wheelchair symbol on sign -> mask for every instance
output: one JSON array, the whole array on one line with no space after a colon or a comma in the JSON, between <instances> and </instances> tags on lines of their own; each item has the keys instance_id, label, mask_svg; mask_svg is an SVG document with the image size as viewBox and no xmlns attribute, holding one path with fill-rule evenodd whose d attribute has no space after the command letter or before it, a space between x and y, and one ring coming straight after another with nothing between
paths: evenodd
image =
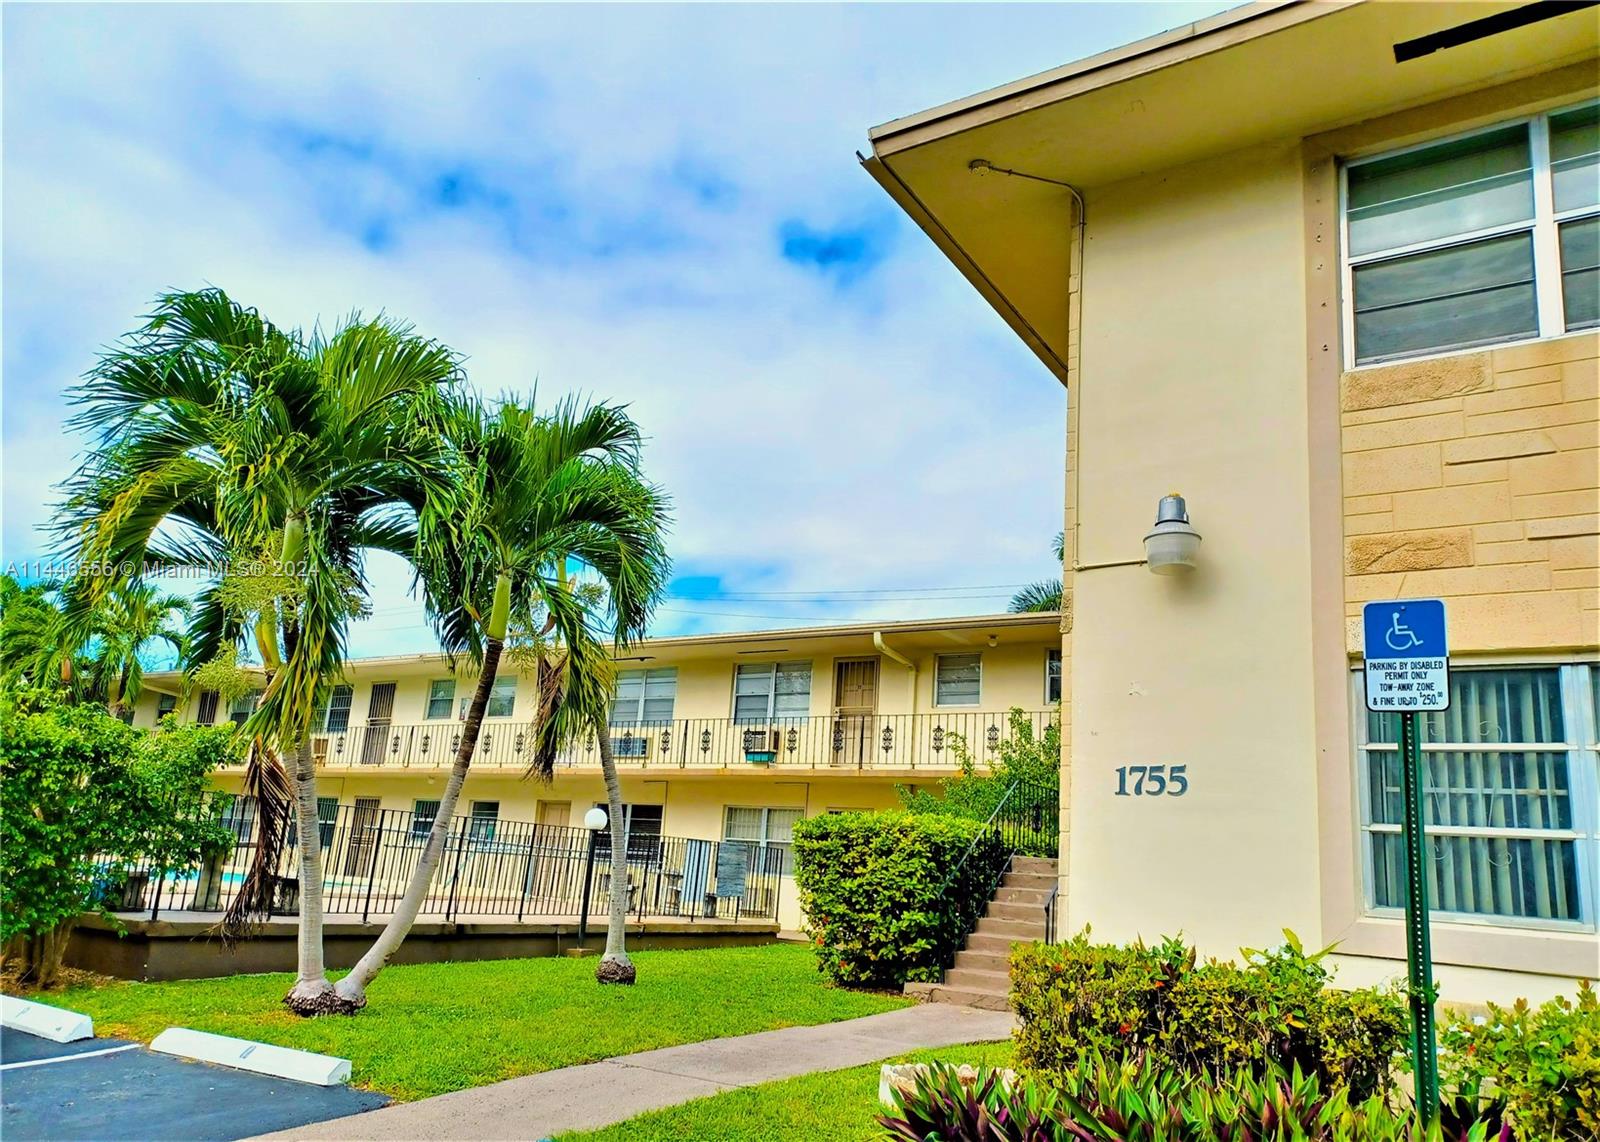
<instances>
[{"instance_id":1,"label":"wheelchair symbol on sign","mask_svg":"<svg viewBox=\"0 0 1600 1142\"><path fill-rule=\"evenodd\" d=\"M1385 641L1390 648L1395 651L1402 651L1421 646L1423 641L1408 627L1401 624L1399 612L1397 612L1391 614L1391 623L1390 628L1385 634Z\"/></svg>"}]
</instances>

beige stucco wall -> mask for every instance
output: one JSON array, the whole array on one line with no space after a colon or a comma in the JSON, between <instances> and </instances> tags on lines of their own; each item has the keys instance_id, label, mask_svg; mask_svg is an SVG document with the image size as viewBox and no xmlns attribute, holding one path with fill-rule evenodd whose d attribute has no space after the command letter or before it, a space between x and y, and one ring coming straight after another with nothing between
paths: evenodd
<instances>
[{"instance_id":1,"label":"beige stucco wall","mask_svg":"<svg viewBox=\"0 0 1600 1142\"><path fill-rule=\"evenodd\" d=\"M1590 649L1600 645L1600 335L1590 332L1557 339L1346 372L1341 383L1346 593L1349 650L1360 652L1360 607L1374 599L1435 596L1447 599L1452 650L1458 653Z\"/></svg>"},{"instance_id":2,"label":"beige stucco wall","mask_svg":"<svg viewBox=\"0 0 1600 1142\"><path fill-rule=\"evenodd\" d=\"M1543 79L1308 140L1267 146L1089 191L1084 271L1068 285L1085 310L1067 439L1069 525L1077 526L1070 608L1071 737L1066 768L1069 867L1062 873L1070 924L1116 940L1183 931L1215 955L1280 938L1280 928L1340 946L1349 983L1389 978L1405 971L1399 921L1363 913L1349 676L1362 602L1379 597L1438 595L1449 601L1452 645L1460 655L1592 656L1600 639L1600 412L1596 394L1600 339L1589 333L1347 372L1340 367L1336 157L1572 100ZM1573 977L1600 971L1600 943L1594 934L1439 921L1433 927L1438 976L1446 999L1507 1001L1571 990ZM1194 573L1166 581L1132 565L1160 494L1183 491L1204 544ZM1193 788L1183 799L1116 797L1117 766L1184 763Z\"/></svg>"},{"instance_id":3,"label":"beige stucco wall","mask_svg":"<svg viewBox=\"0 0 1600 1142\"><path fill-rule=\"evenodd\" d=\"M1082 368L1074 396L1078 573L1073 576L1069 923L1114 941L1182 931L1209 953L1232 954L1243 944L1275 943L1287 926L1311 941L1319 938L1315 752L1311 703L1308 465L1301 187L1297 147L1264 147L1089 192L1083 288ZM1204 541L1199 566L1189 577L1156 578L1141 566L1097 566L1138 558L1160 495L1182 491ZM1183 797L1117 797L1118 766L1184 763L1192 788Z\"/></svg>"}]
</instances>

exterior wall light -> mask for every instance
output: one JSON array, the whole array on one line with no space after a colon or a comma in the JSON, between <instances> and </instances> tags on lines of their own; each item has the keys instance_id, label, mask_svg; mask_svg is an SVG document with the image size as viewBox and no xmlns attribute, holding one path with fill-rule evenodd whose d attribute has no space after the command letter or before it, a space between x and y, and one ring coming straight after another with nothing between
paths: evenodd
<instances>
[{"instance_id":1,"label":"exterior wall light","mask_svg":"<svg viewBox=\"0 0 1600 1142\"><path fill-rule=\"evenodd\" d=\"M591 831L598 831L606 828L609 822L607 812L598 806L587 811L583 821L584 827Z\"/></svg>"},{"instance_id":2,"label":"exterior wall light","mask_svg":"<svg viewBox=\"0 0 1600 1142\"><path fill-rule=\"evenodd\" d=\"M1157 575L1174 575L1193 568L1202 537L1191 525L1184 498L1177 492L1161 498L1154 527L1144 538L1148 568Z\"/></svg>"}]
</instances>

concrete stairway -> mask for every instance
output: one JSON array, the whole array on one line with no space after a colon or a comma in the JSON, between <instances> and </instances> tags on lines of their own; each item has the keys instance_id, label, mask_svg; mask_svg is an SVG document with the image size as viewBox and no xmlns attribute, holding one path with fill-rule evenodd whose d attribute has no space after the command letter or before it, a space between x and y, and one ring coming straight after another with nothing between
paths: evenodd
<instances>
[{"instance_id":1,"label":"concrete stairway","mask_svg":"<svg viewBox=\"0 0 1600 1142\"><path fill-rule=\"evenodd\" d=\"M1057 860L1018 856L1013 859L986 911L940 983L906 983L904 992L928 1002L938 1002L994 1010L1008 1010L1009 979L1008 960L1012 944L1045 939L1046 933L1046 901L1057 882Z\"/></svg>"}]
</instances>

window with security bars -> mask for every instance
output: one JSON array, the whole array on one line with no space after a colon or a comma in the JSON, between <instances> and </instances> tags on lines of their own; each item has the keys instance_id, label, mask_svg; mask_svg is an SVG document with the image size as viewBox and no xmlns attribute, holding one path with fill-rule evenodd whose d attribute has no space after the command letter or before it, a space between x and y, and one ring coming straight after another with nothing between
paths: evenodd
<instances>
[{"instance_id":1,"label":"window with security bars","mask_svg":"<svg viewBox=\"0 0 1600 1142\"><path fill-rule=\"evenodd\" d=\"M1425 823L1431 861L1428 870L1430 908L1446 917L1558 927L1595 925L1596 910L1592 868L1597 840L1597 761L1595 707L1600 698L1600 667L1584 664L1452 670L1450 709L1420 715ZM1403 775L1399 750L1399 715L1363 711L1361 757L1366 872L1369 904L1376 909L1404 909L1406 896Z\"/></svg>"},{"instance_id":2,"label":"window with security bars","mask_svg":"<svg viewBox=\"0 0 1600 1142\"><path fill-rule=\"evenodd\" d=\"M747 844L751 848L752 867L764 866L768 860L776 863L775 871L787 876L791 871L790 847L795 823L805 814L801 808L762 808L726 806L723 839L727 842Z\"/></svg>"},{"instance_id":3,"label":"window with security bars","mask_svg":"<svg viewBox=\"0 0 1600 1142\"><path fill-rule=\"evenodd\" d=\"M737 722L754 723L808 717L810 710L811 662L740 663L735 669L734 717Z\"/></svg>"},{"instance_id":4,"label":"window with security bars","mask_svg":"<svg viewBox=\"0 0 1600 1142\"><path fill-rule=\"evenodd\" d=\"M673 667L647 669L623 670L617 673L614 696L609 721L613 725L647 724L653 725L670 723L673 717L677 676L677 669Z\"/></svg>"},{"instance_id":5,"label":"window with security bars","mask_svg":"<svg viewBox=\"0 0 1600 1142\"><path fill-rule=\"evenodd\" d=\"M436 799L426 800L415 800L411 828L412 840L425 841L434 824L440 808L440 801Z\"/></svg>"},{"instance_id":6,"label":"window with security bars","mask_svg":"<svg viewBox=\"0 0 1600 1142\"><path fill-rule=\"evenodd\" d=\"M1356 365L1593 328L1600 324L1600 104L1591 103L1347 163L1344 169L1344 241L1347 338Z\"/></svg>"}]
</instances>

